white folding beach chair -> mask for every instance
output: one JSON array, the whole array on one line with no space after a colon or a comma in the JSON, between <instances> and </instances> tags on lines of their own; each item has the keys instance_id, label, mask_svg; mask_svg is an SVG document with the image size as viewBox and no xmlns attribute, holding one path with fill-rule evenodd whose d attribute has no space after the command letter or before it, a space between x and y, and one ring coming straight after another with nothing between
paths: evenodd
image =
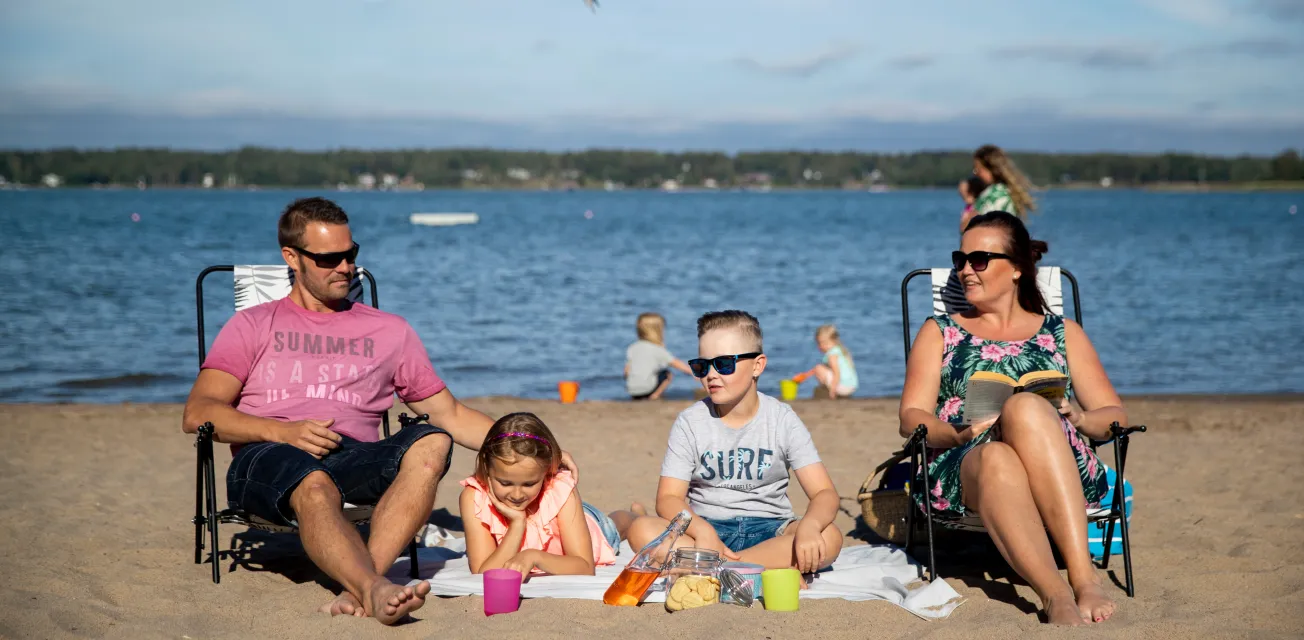
<instances>
[{"instance_id":1,"label":"white folding beach chair","mask_svg":"<svg viewBox=\"0 0 1304 640\"><path fill-rule=\"evenodd\" d=\"M1116 478L1111 503L1088 511L1088 523L1106 522L1101 568L1108 569L1115 523L1120 528L1125 569L1125 588L1129 597L1134 597L1134 588L1124 484L1124 467L1131 433L1147 431L1144 425L1124 427L1115 422L1111 427L1112 438L1102 441L1089 440L1092 449L1113 442ZM905 358L908 362L912 337L909 313L909 284L914 278L927 275L930 280L934 315L957 313L969 308L962 289L951 268L913 270L902 280L902 322ZM1038 285L1053 314L1064 315L1062 279L1068 279L1073 302L1074 319L1081 326L1082 320L1078 283L1070 271L1057 267L1039 267L1037 275ZM903 453L909 453L911 493L921 493L928 490L926 431L925 425L919 425L905 444ZM925 498L923 526L927 536L929 580L936 578L933 528L935 524L948 529L986 533L979 516L971 515L956 521L934 521L930 501ZM912 503L907 510L906 523L907 536L905 548L908 553L913 549L918 507ZM921 472L923 476L922 486L913 481Z\"/></svg>"},{"instance_id":2,"label":"white folding beach chair","mask_svg":"<svg viewBox=\"0 0 1304 640\"><path fill-rule=\"evenodd\" d=\"M208 529L211 546L212 578L214 583L220 583L218 528L221 523L237 524L272 533L297 533L297 527L278 525L238 509L217 509L213 447L213 424L208 422L199 428L197 439L196 513L192 521L195 526L195 564L204 563L204 529ZM291 291L294 272L285 265L216 265L203 269L196 281L196 295L198 354L201 368L206 356L206 347L204 316L204 279L215 272L233 272L235 310L239 311L260 304L284 298ZM363 303L363 279L367 281L371 291L371 306L378 309L378 295L374 277L359 266L347 298L356 303ZM344 515L346 519L356 525L368 524L373 510L373 506L356 506L345 503ZM415 539L409 547L411 578L417 578L417 547ZM424 415L411 418L402 413L399 419L401 428L429 419ZM381 427L384 438L391 436L387 412L382 416Z\"/></svg>"}]
</instances>

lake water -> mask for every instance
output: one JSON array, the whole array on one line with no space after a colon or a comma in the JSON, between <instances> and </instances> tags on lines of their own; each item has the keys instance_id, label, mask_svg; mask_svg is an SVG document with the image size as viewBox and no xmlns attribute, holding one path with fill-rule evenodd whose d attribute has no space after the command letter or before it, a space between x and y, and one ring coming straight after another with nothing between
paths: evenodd
<instances>
[{"instance_id":1,"label":"lake water","mask_svg":"<svg viewBox=\"0 0 1304 640\"><path fill-rule=\"evenodd\" d=\"M897 395L903 374L899 289L902 276L914 267L945 265L957 242L958 198L950 190L876 194L843 192L735 193L572 192L558 193L428 191L419 193L332 193L351 216L362 263L379 278L381 308L405 316L424 340L437 369L458 396L507 395L555 398L557 380L580 380L582 400L624 398L621 370L637 313L653 309L667 317L669 350L683 359L695 356L695 319L704 311L742 307L761 318L770 362L761 389L777 395L779 378L812 366L819 358L812 335L817 325L835 321L856 360L863 396ZM197 370L193 281L206 264L278 262L275 221L284 205L305 191L0 191L0 222L6 232L0 262L12 288L0 300L0 402L173 402L183 400ZM1121 393L1304 393L1304 215L1289 212L1304 205L1304 193L1168 194L1122 191L1058 191L1045 194L1031 229L1052 246L1045 262L1070 268L1082 284L1084 325ZM209 340L231 313L230 277L219 273L208 280ZM410 212L475 211L482 217L479 225L443 228L411 226ZM928 287L920 279L912 315L917 324L928 311ZM695 383L678 375L671 394L687 398Z\"/></svg>"}]
</instances>

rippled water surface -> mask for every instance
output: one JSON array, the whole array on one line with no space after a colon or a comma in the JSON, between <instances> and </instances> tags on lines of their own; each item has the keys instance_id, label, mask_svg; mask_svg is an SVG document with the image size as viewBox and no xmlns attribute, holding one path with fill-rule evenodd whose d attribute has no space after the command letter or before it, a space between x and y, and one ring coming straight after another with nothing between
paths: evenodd
<instances>
[{"instance_id":1,"label":"rippled water surface","mask_svg":"<svg viewBox=\"0 0 1304 640\"><path fill-rule=\"evenodd\" d=\"M437 369L457 395L555 396L557 380L579 379L585 399L624 397L621 369L637 313L652 309L666 316L670 351L685 359L695 355L694 321L702 311L744 308L761 318L771 363L761 387L777 395L778 379L818 361L812 333L817 325L835 321L858 362L862 397L897 394L903 373L899 292L901 277L913 267L944 265L957 241L958 199L951 191L888 193L491 193L453 192L329 194L347 209L363 251L360 262L379 277L382 308L405 316L423 338ZM5 230L0 265L13 287L0 301L0 400L30 402L181 401L196 371L194 278L206 264L276 262L275 217L300 192L104 191L0 191L0 222ZM1046 262L1071 268L1082 285L1085 326L1122 393L1304 392L1304 215L1288 213L1304 203L1304 194L1175 194L1059 191L1045 194L1031 228L1052 246ZM231 313L230 276L209 278L209 341ZM482 217L479 225L447 228L412 227L410 212L475 211ZM927 286L919 279L912 313L915 326L927 312ZM687 396L694 386L681 376L672 385L674 395Z\"/></svg>"}]
</instances>

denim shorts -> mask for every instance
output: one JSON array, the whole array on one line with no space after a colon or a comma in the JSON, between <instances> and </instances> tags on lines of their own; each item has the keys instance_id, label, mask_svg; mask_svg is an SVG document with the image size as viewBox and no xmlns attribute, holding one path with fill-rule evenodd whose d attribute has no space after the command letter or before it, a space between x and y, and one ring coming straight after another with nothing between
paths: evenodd
<instances>
[{"instance_id":1,"label":"denim shorts","mask_svg":"<svg viewBox=\"0 0 1304 640\"><path fill-rule=\"evenodd\" d=\"M615 524L606 514L596 507L586 502L582 502L582 507L585 513L593 517L598 524L603 535L614 551L618 553L620 545L620 538L619 533Z\"/></svg>"},{"instance_id":2,"label":"denim shorts","mask_svg":"<svg viewBox=\"0 0 1304 640\"><path fill-rule=\"evenodd\" d=\"M789 524L796 520L792 518L773 518L740 516L732 518L720 519L702 518L714 528L722 543L733 552L739 552L781 535Z\"/></svg>"},{"instance_id":3,"label":"denim shorts","mask_svg":"<svg viewBox=\"0 0 1304 640\"><path fill-rule=\"evenodd\" d=\"M396 478L402 459L410 447L419 439L437 433L452 438L445 430L425 423L404 428L388 438L377 442L363 442L342 434L338 447L319 460L290 444L262 442L243 445L234 456L227 473L227 496L231 508L241 509L275 524L297 526L289 501L292 492L306 476L315 471L322 471L331 477L346 503L358 505L375 505ZM452 447L450 442L448 458L444 462L444 474L451 460Z\"/></svg>"}]
</instances>

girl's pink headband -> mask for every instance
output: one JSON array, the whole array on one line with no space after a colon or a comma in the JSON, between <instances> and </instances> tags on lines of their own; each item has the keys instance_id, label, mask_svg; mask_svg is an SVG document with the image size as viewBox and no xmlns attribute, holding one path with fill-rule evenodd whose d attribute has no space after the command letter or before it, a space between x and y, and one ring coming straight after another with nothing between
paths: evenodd
<instances>
[{"instance_id":1,"label":"girl's pink headband","mask_svg":"<svg viewBox=\"0 0 1304 640\"><path fill-rule=\"evenodd\" d=\"M533 439L542 442L550 447L553 445L546 439L532 434L521 432L507 432L496 436L491 440L496 440L507 437L513 437L511 436Z\"/></svg>"}]
</instances>

